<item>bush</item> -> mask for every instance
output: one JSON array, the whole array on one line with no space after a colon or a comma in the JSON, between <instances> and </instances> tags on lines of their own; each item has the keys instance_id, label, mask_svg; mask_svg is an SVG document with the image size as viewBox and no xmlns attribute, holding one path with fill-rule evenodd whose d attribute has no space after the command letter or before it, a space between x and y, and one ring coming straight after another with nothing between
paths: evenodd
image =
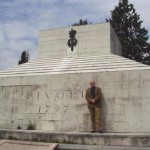
<instances>
[{"instance_id":1,"label":"bush","mask_svg":"<svg viewBox=\"0 0 150 150\"><path fill-rule=\"evenodd\" d=\"M21 126L19 125L18 124L17 129L21 129Z\"/></svg>"},{"instance_id":2,"label":"bush","mask_svg":"<svg viewBox=\"0 0 150 150\"><path fill-rule=\"evenodd\" d=\"M27 125L27 130L35 130L36 127L35 124L31 122L31 121L30 119L28 126Z\"/></svg>"}]
</instances>

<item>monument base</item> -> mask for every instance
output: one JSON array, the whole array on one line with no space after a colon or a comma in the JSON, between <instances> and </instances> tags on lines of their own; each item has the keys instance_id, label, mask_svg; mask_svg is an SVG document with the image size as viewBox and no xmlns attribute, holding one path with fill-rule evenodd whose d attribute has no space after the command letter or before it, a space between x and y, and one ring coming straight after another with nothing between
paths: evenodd
<instances>
[{"instance_id":1,"label":"monument base","mask_svg":"<svg viewBox=\"0 0 150 150\"><path fill-rule=\"evenodd\" d=\"M116 132L119 133L124 132L128 133L132 132L137 133L150 132L150 119L148 115L150 112L150 91L149 93L150 85L150 67L115 55L102 55L100 56L78 57L72 58L42 59L34 62L21 65L18 67L0 73L0 128L5 129L16 129L20 128L25 130L32 126L34 129L62 132L87 132L91 130L91 124L90 117L85 98L85 92L89 85L89 81L93 78L96 82L96 86L101 87L103 96L102 97L102 108L101 112L102 116L103 128L104 132L112 133Z\"/></svg>"}]
</instances>

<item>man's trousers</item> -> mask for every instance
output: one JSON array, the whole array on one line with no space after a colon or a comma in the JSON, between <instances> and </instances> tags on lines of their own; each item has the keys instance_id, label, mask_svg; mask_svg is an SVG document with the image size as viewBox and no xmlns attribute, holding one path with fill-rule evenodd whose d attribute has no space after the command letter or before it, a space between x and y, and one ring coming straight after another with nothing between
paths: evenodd
<instances>
[{"instance_id":1,"label":"man's trousers","mask_svg":"<svg viewBox=\"0 0 150 150\"><path fill-rule=\"evenodd\" d=\"M92 129L93 130L94 130L98 131L102 129L101 115L101 111L100 107L88 107L89 109L91 119Z\"/></svg>"}]
</instances>

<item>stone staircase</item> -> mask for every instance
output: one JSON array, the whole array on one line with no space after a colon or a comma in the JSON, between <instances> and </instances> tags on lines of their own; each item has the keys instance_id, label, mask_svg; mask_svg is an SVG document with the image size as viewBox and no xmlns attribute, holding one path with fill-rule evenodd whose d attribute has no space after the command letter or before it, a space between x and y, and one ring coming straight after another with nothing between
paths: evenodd
<instances>
[{"instance_id":1,"label":"stone staircase","mask_svg":"<svg viewBox=\"0 0 150 150\"><path fill-rule=\"evenodd\" d=\"M17 66L15 66L6 70L2 71L0 71L0 77L19 76L41 75L48 74L59 74L72 73L91 72L95 72L112 71L131 70L135 70L150 69L150 67L146 65L144 65L138 62L124 58L120 56L111 54L112 55L106 55L86 56L75 57L69 58L70 57L62 58L46 58L38 59L34 61L31 61L27 63Z\"/></svg>"}]
</instances>

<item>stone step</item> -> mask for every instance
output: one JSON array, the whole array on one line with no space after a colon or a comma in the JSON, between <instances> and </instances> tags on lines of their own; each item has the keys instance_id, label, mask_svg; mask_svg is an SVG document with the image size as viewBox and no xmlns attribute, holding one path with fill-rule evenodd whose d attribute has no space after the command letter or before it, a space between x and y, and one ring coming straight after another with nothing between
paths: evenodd
<instances>
[{"instance_id":1,"label":"stone step","mask_svg":"<svg viewBox=\"0 0 150 150\"><path fill-rule=\"evenodd\" d=\"M129 68L137 66L135 67L146 67L142 64L130 63L112 63L111 65L105 64L98 64L100 63L91 64L85 63L87 64L80 64L76 65L78 64L71 65L67 64L55 66L42 66L44 67L40 66L41 67L37 66L36 68L29 67L31 68L22 68L14 69L3 72L0 73L1 75L4 74L11 73L11 74L15 73L19 73L24 72L22 73L29 72L40 72L53 71L57 69L59 69L61 71L66 70L64 71L74 70L78 70L83 69L81 70L87 69L85 70L89 69L93 69L92 70L100 68L100 69L107 68L120 68L129 67Z\"/></svg>"},{"instance_id":2,"label":"stone step","mask_svg":"<svg viewBox=\"0 0 150 150\"><path fill-rule=\"evenodd\" d=\"M117 57L118 61L120 59L122 60L123 58L125 62L125 60L130 61L131 61L131 60L118 56L114 55L113 54L109 60L109 57L104 58L100 55L101 56L97 56L95 57L91 56L87 58L87 56L85 59L76 57L77 58L58 58L60 59L56 58L51 58L43 59L39 59L32 61L29 62L24 64L19 65L19 67L24 67L29 65L29 67L32 63L32 65L37 64L45 63L44 64L46 63L44 62L48 62L56 64L55 63L61 64L60 63L60 61L64 60L62 59L69 60L81 61L79 60L84 61L89 60L90 57L91 62L94 58L94 61L97 60L101 62L101 60L105 60L107 61L112 60L116 60ZM15 67L11 67L14 68L18 68L18 66L13 66Z\"/></svg>"},{"instance_id":3,"label":"stone step","mask_svg":"<svg viewBox=\"0 0 150 150\"><path fill-rule=\"evenodd\" d=\"M150 69L150 67L134 61L115 55L104 56L100 55L101 56L93 56L85 57L65 58L41 59L31 62L26 63L15 67L13 67L4 71L0 71L0 77L11 76L17 76L32 75L51 74L73 73L89 72L108 71L114 71L127 70L146 69Z\"/></svg>"},{"instance_id":4,"label":"stone step","mask_svg":"<svg viewBox=\"0 0 150 150\"><path fill-rule=\"evenodd\" d=\"M95 71L99 70L101 71L105 69L116 69L123 68L121 69L126 68L133 68L134 70L134 67L141 67L142 69L143 65L138 65L138 66L135 64L131 64L130 66L126 65L122 65L118 66L116 64L113 66L114 65L110 66L91 66L85 67L81 66L77 67L77 66L72 68L58 67L47 69L48 68L44 69L45 68L38 70L39 69L23 70L10 71L1 73L0 76L3 75L10 75L21 74L34 73L38 74L39 73L51 73L51 71L54 75L54 73L57 74L57 72L60 72L65 73L63 72L70 73L67 71L73 71L73 73L77 73L75 72L80 71L84 72L84 70L88 70L92 71L97 70Z\"/></svg>"},{"instance_id":5,"label":"stone step","mask_svg":"<svg viewBox=\"0 0 150 150\"><path fill-rule=\"evenodd\" d=\"M93 64L97 63L98 64L110 65L114 63L119 64L139 64L143 65L143 64L133 61L125 60L121 60L115 59L117 60L96 60L80 61L72 60L68 61L52 62L48 61L46 62L42 62L42 63L38 61L34 63L31 65L30 63L26 63L15 67L8 69L10 70L14 70L20 68L20 69L23 68L27 68L42 67L49 67L60 66L61 62L63 64L67 64L71 66L80 65Z\"/></svg>"},{"instance_id":6,"label":"stone step","mask_svg":"<svg viewBox=\"0 0 150 150\"><path fill-rule=\"evenodd\" d=\"M127 64L127 65L136 64L142 66L146 66L142 64L137 62L131 61L122 61L124 60L119 61L115 60L116 61L104 61L98 60L100 61L96 61L92 62L93 61L78 62L74 61L70 62L66 61L68 62L63 61L55 63L52 64L48 62L49 63L40 64L36 65L38 64L34 64L34 66L29 64L30 63L26 63L26 66L23 65L17 66L18 67L7 69L12 71L16 70L21 69L27 69L31 68L33 69L40 68L45 67L43 68L50 67L48 68L53 67L59 67L65 65L72 66L70 67L79 66L84 66L101 65L99 66L106 65L116 65L114 64L118 65ZM5 71L1 71L1 73L6 72L7 70Z\"/></svg>"},{"instance_id":7,"label":"stone step","mask_svg":"<svg viewBox=\"0 0 150 150\"><path fill-rule=\"evenodd\" d=\"M97 72L109 72L114 71L114 72L118 71L116 72L121 71L126 71L141 70L149 70L150 68L146 67L135 67L131 68L128 67L124 68L114 68L112 69L108 68L93 70L86 69L88 70L83 70L73 71L75 70L71 71L61 71L57 70L59 71L56 70L55 72L38 72L26 73L10 74L12 73L5 75L7 74L1 75L0 73L0 77L8 77L23 76L33 76L44 75L48 75L63 74L67 74L80 73L84 73L89 72L87 73L94 72L92 73Z\"/></svg>"},{"instance_id":8,"label":"stone step","mask_svg":"<svg viewBox=\"0 0 150 150\"><path fill-rule=\"evenodd\" d=\"M9 69L9 71L18 70L18 68L21 69L34 69L35 67L38 68L44 68L42 67L46 68L53 67L62 66L62 64L67 64L67 65L72 67L76 66L80 66L83 65L81 66L92 65L108 65L115 64L119 65L122 64L126 64L130 65L131 64L144 65L137 62L131 61L129 61L125 60L127 61L119 60L121 61L116 60L108 61L109 60L105 61L97 60L99 61L95 61L85 62L87 61L79 62L74 61L70 62L66 62L61 64L61 62L57 63L52 63L48 62L44 63L36 63L32 65L31 65L27 63L29 65L24 66L22 65L12 68ZM5 71L0 71L3 72L7 72Z\"/></svg>"},{"instance_id":9,"label":"stone step","mask_svg":"<svg viewBox=\"0 0 150 150\"><path fill-rule=\"evenodd\" d=\"M18 74L20 73L16 74L18 73L14 74L11 74L11 73L7 75L6 74L2 75L0 73L0 77L11 77L20 76L18 77L25 76L33 76L44 75L48 75L63 74L68 74L81 73L85 73L89 72L87 73L94 72L92 73L97 72L110 72L114 71L115 72L122 71L126 71L141 70L149 70L150 68L148 67L137 67L131 68L128 67L124 68L114 68L112 69L108 68L93 70L88 70L90 69L86 70L70 71L58 71L60 70L53 72L44 72L40 73L38 72L32 73L34 72L30 73L24 73L20 74L22 73Z\"/></svg>"},{"instance_id":10,"label":"stone step","mask_svg":"<svg viewBox=\"0 0 150 150\"><path fill-rule=\"evenodd\" d=\"M57 149L56 147L56 150L150 150L150 147L140 147L124 146L108 146L92 145L86 145L70 144L59 144Z\"/></svg>"},{"instance_id":11,"label":"stone step","mask_svg":"<svg viewBox=\"0 0 150 150\"><path fill-rule=\"evenodd\" d=\"M53 61L50 59L44 62L42 62L39 60L33 62L29 62L18 66L13 67L7 70L15 70L19 68L19 69L23 68L22 69L28 68L41 67L50 67L59 66L62 62L67 64L71 66L85 64L85 65L88 64L94 64L96 63L101 64L105 64L120 63L129 63L140 64L137 62L126 59L122 59L120 58L116 60L117 59L100 59L100 58L96 60L95 58L94 60L90 58L88 61L82 60L78 61L80 60L72 59L68 60L62 59L58 61L57 59L57 61ZM4 72L6 71L2 71L0 72Z\"/></svg>"},{"instance_id":12,"label":"stone step","mask_svg":"<svg viewBox=\"0 0 150 150\"><path fill-rule=\"evenodd\" d=\"M92 57L94 56L83 57L79 57L67 58L69 57L61 58L41 58L33 61L27 62L30 64L38 63L53 62L58 62L64 59L67 60L75 60L80 61L81 60L85 61L89 59L90 58L92 60L98 60L96 59L102 60L100 59L105 60L113 60L117 58L118 59L130 60L129 61L131 60L115 55L111 55L110 57L110 55L107 57L102 55L98 55L96 56ZM27 63L23 64L20 66L24 65L24 67Z\"/></svg>"},{"instance_id":13,"label":"stone step","mask_svg":"<svg viewBox=\"0 0 150 150\"><path fill-rule=\"evenodd\" d=\"M29 130L14 130L4 129L0 129L0 139L4 139L19 140L28 141L45 142L66 144L71 144L90 145L109 146L115 146L134 147L150 147L150 133L101 133L103 134L97 133L89 133L79 132L81 133L73 132L53 132L49 131Z\"/></svg>"}]
</instances>

